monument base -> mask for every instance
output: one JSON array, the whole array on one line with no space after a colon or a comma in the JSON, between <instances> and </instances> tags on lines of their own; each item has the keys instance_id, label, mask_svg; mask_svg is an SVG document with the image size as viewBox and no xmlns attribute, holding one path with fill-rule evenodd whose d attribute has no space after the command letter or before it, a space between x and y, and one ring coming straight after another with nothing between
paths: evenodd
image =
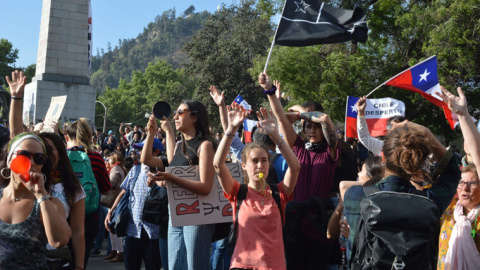
<instances>
[{"instance_id":1,"label":"monument base","mask_svg":"<svg viewBox=\"0 0 480 270\"><path fill-rule=\"evenodd\" d=\"M83 117L91 119L94 121L95 113L96 90L93 86L84 84L72 84L55 81L36 80L26 85L24 94L23 113L24 124L31 123L35 124L42 121L46 114L50 104L52 97L67 95L67 100L59 121L61 123L73 121Z\"/></svg>"}]
</instances>

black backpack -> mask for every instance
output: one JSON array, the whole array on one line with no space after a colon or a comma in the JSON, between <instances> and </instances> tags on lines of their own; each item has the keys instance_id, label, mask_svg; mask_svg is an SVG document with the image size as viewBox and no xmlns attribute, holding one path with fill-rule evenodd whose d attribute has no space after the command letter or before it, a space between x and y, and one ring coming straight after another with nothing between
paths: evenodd
<instances>
[{"instance_id":1,"label":"black backpack","mask_svg":"<svg viewBox=\"0 0 480 270\"><path fill-rule=\"evenodd\" d=\"M228 239L227 246L232 248L235 247L237 234L238 222L238 213L241 205L243 201L246 197L248 191L248 187L247 184L240 184L240 187L237 196L236 214L234 226L232 227L229 236L228 234ZM283 222L284 218L281 209L281 204L279 191L277 185L268 183L272 192L272 196L277 205L280 212L282 223L282 228L283 226Z\"/></svg>"},{"instance_id":2,"label":"black backpack","mask_svg":"<svg viewBox=\"0 0 480 270\"><path fill-rule=\"evenodd\" d=\"M352 250L352 259L349 268L353 270L378 269L389 269L421 270L436 269L437 246L440 221L440 212L435 202L426 197L426 193L412 189L411 193L406 193L386 191L381 191L375 186L362 187L367 197L361 201L361 218L358 225Z\"/></svg>"}]
</instances>

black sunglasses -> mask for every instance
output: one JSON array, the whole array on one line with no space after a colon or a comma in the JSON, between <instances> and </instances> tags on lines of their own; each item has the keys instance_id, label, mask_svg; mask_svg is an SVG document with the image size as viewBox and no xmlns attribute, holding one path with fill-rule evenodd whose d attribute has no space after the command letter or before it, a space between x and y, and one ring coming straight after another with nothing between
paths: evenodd
<instances>
[{"instance_id":1,"label":"black sunglasses","mask_svg":"<svg viewBox=\"0 0 480 270\"><path fill-rule=\"evenodd\" d=\"M185 112L189 111L192 112L191 110L185 109L179 109L178 111L174 111L173 113L173 117L174 116L178 114L180 116L182 116Z\"/></svg>"},{"instance_id":2,"label":"black sunglasses","mask_svg":"<svg viewBox=\"0 0 480 270\"><path fill-rule=\"evenodd\" d=\"M33 160L35 164L40 165L44 165L47 159L47 155L43 153L35 153L35 154L28 152L30 151L23 150L19 150L15 153L18 155L22 155L27 157L31 160L33 156Z\"/></svg>"}]
</instances>

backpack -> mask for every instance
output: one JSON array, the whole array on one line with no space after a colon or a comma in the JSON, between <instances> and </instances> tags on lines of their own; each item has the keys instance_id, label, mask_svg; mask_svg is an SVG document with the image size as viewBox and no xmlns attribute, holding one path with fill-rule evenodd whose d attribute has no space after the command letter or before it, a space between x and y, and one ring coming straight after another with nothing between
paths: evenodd
<instances>
[{"instance_id":1,"label":"backpack","mask_svg":"<svg viewBox=\"0 0 480 270\"><path fill-rule=\"evenodd\" d=\"M243 201L246 197L248 190L248 185L246 184L240 184L240 187L238 192L237 195L236 216L234 226L232 227L228 236L227 246L230 247L235 247L237 235L238 221L238 215L240 207ZM283 227L283 223L284 219L281 207L280 195L277 184L271 185L273 184L268 183L272 192L272 196L277 205L280 212L282 223L282 229Z\"/></svg>"},{"instance_id":2,"label":"backpack","mask_svg":"<svg viewBox=\"0 0 480 270\"><path fill-rule=\"evenodd\" d=\"M67 151L68 158L69 158L73 170L80 182L86 195L85 202L85 213L89 214L93 212L99 208L100 198L100 194L98 189L96 180L93 172L90 160L87 153L79 148L77 147Z\"/></svg>"},{"instance_id":3,"label":"backpack","mask_svg":"<svg viewBox=\"0 0 480 270\"><path fill-rule=\"evenodd\" d=\"M440 222L440 212L435 202L426 197L426 192L414 190L410 193L406 193L386 191L381 191L375 186L362 187L367 197L361 201L361 218L358 225L352 250L352 259L349 268L353 270L376 269L404 269L409 270L416 269L421 270L436 269L437 245Z\"/></svg>"},{"instance_id":4,"label":"backpack","mask_svg":"<svg viewBox=\"0 0 480 270\"><path fill-rule=\"evenodd\" d=\"M271 185L275 185L279 183L279 181L284 180L282 179L278 179L278 175L277 175L275 167L273 165L276 160L281 154L278 153L274 151L270 153L270 163L269 172L267 177L266 182Z\"/></svg>"}]
</instances>

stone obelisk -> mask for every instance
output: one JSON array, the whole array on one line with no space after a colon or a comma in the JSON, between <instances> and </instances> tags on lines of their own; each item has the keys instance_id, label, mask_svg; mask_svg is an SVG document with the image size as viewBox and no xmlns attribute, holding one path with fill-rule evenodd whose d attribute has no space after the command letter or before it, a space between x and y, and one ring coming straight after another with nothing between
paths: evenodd
<instances>
[{"instance_id":1,"label":"stone obelisk","mask_svg":"<svg viewBox=\"0 0 480 270\"><path fill-rule=\"evenodd\" d=\"M24 122L35 123L44 118L50 103L52 96L58 96L67 95L67 100L59 122L75 120L83 116L94 120L96 92L89 82L88 43L88 33L89 23L88 19L89 7L89 0L43 0L36 68L36 74L31 83L26 85L24 99L23 112Z\"/></svg>"}]
</instances>

